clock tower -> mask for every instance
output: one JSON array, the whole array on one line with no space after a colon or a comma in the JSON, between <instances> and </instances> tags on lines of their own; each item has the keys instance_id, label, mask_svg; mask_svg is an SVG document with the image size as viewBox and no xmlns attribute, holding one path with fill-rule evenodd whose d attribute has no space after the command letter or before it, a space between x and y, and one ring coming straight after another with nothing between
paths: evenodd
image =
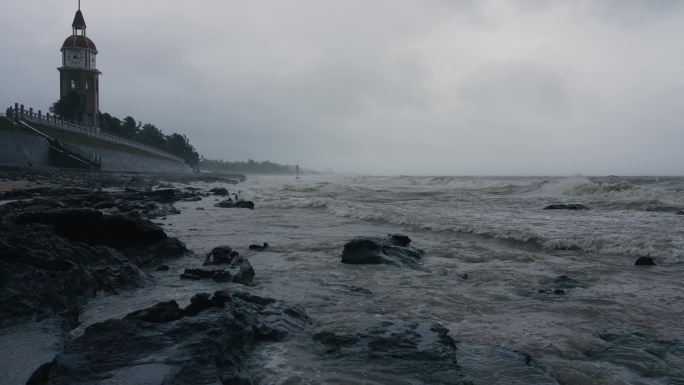
<instances>
[{"instance_id":1,"label":"clock tower","mask_svg":"<svg viewBox=\"0 0 684 385\"><path fill-rule=\"evenodd\" d=\"M98 127L99 101L99 76L101 72L97 70L96 63L97 50L95 44L86 35L86 24L79 5L72 24L72 35L65 40L61 48L62 58L62 66L58 68L60 75L60 98L64 98L72 92L76 92L80 96L85 107L81 122L86 125Z\"/></svg>"}]
</instances>

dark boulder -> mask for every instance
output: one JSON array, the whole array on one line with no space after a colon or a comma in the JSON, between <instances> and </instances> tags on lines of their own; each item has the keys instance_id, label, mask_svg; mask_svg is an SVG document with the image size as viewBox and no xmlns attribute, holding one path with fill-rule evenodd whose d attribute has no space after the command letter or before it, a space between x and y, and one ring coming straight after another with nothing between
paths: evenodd
<instances>
[{"instance_id":1,"label":"dark boulder","mask_svg":"<svg viewBox=\"0 0 684 385\"><path fill-rule=\"evenodd\" d=\"M119 215L108 215L96 210L88 209L60 209L62 210L32 211L19 214L12 220L15 224L20 225L39 224L51 226L57 234L72 241L86 243L90 245L111 247L123 253L140 266L146 266L157 264L165 259L181 256L188 251L182 243L174 238L169 238L161 228L148 220L135 217Z\"/></svg>"},{"instance_id":2,"label":"dark boulder","mask_svg":"<svg viewBox=\"0 0 684 385\"><path fill-rule=\"evenodd\" d=\"M639 257L635 263L636 266L652 266L657 265L652 257Z\"/></svg>"},{"instance_id":3,"label":"dark boulder","mask_svg":"<svg viewBox=\"0 0 684 385\"><path fill-rule=\"evenodd\" d=\"M220 282L233 282L248 285L252 284L255 273L253 268L248 260L244 257L240 256L238 252L227 246L220 246L213 249L207 256L203 266L215 266L220 265L226 267L223 269L212 270L206 269L186 269L180 278L193 280L204 279L211 279Z\"/></svg>"},{"instance_id":4,"label":"dark boulder","mask_svg":"<svg viewBox=\"0 0 684 385\"><path fill-rule=\"evenodd\" d=\"M639 333L629 333L621 331L605 333L598 336L605 342L599 347L584 354L598 365L608 363L641 377L644 383L663 384L681 384L684 377L684 341L679 339L671 340L662 340L652 336Z\"/></svg>"},{"instance_id":5,"label":"dark boulder","mask_svg":"<svg viewBox=\"0 0 684 385\"><path fill-rule=\"evenodd\" d=\"M228 196L229 192L226 188L222 187L216 187L218 188L213 188L208 191L214 195L221 196Z\"/></svg>"},{"instance_id":6,"label":"dark boulder","mask_svg":"<svg viewBox=\"0 0 684 385\"><path fill-rule=\"evenodd\" d=\"M677 211L677 215L684 215L684 210L682 210L678 212Z\"/></svg>"},{"instance_id":7,"label":"dark boulder","mask_svg":"<svg viewBox=\"0 0 684 385\"><path fill-rule=\"evenodd\" d=\"M218 292L211 297L207 294L195 296L179 318L178 306L168 303L127 315L124 319L112 319L87 327L82 335L66 343L53 361L40 367L28 381L33 385L49 385L98 383L104 380L113 384L253 384L260 373L251 373L252 368L245 362L254 346L261 342L277 341L290 335L300 333L311 322L302 309L277 301L266 301L254 296L243 296L233 293Z\"/></svg>"},{"instance_id":8,"label":"dark boulder","mask_svg":"<svg viewBox=\"0 0 684 385\"><path fill-rule=\"evenodd\" d=\"M227 208L241 208L254 209L255 205L252 201L234 201L230 199L228 199L218 203L215 205L216 207Z\"/></svg>"},{"instance_id":9,"label":"dark boulder","mask_svg":"<svg viewBox=\"0 0 684 385\"><path fill-rule=\"evenodd\" d=\"M390 234L388 235L396 245L401 246L407 246L411 243L411 239L407 236L402 234Z\"/></svg>"},{"instance_id":10,"label":"dark boulder","mask_svg":"<svg viewBox=\"0 0 684 385\"><path fill-rule=\"evenodd\" d=\"M205 266L212 265L231 264L234 260L236 258L240 256L238 252L227 246L218 246L211 251L206 257L204 264Z\"/></svg>"},{"instance_id":11,"label":"dark boulder","mask_svg":"<svg viewBox=\"0 0 684 385\"><path fill-rule=\"evenodd\" d=\"M591 209L588 206L580 204L553 204L545 207L544 206L544 210L587 210Z\"/></svg>"},{"instance_id":12,"label":"dark boulder","mask_svg":"<svg viewBox=\"0 0 684 385\"><path fill-rule=\"evenodd\" d=\"M155 323L164 323L177 320L183 317L184 314L182 310L175 301L167 301L165 302L161 302L149 308L139 310L128 314L123 318L131 320L135 319Z\"/></svg>"},{"instance_id":13,"label":"dark boulder","mask_svg":"<svg viewBox=\"0 0 684 385\"><path fill-rule=\"evenodd\" d=\"M14 226L5 224L0 226L0 318L34 315L69 314L76 310L91 297L100 292L113 293L146 285L150 281L149 277L125 256L110 247L94 246L79 242L73 242L54 233L52 227L41 225Z\"/></svg>"},{"instance_id":14,"label":"dark boulder","mask_svg":"<svg viewBox=\"0 0 684 385\"><path fill-rule=\"evenodd\" d=\"M211 279L217 282L232 282L232 277L229 271L219 269L213 270L195 268L193 269L185 269L184 273L179 277L182 279L198 280L201 279Z\"/></svg>"},{"instance_id":15,"label":"dark boulder","mask_svg":"<svg viewBox=\"0 0 684 385\"><path fill-rule=\"evenodd\" d=\"M579 287L580 285L579 281L576 280L569 277L565 275L558 277L554 279L553 284L555 288L564 289L571 289Z\"/></svg>"},{"instance_id":16,"label":"dark boulder","mask_svg":"<svg viewBox=\"0 0 684 385\"><path fill-rule=\"evenodd\" d=\"M401 266L407 266L416 267L424 251L409 246L410 241L407 237L403 238L399 238L395 235L385 238L363 237L354 238L345 245L342 256L342 263L351 264L391 264Z\"/></svg>"},{"instance_id":17,"label":"dark boulder","mask_svg":"<svg viewBox=\"0 0 684 385\"><path fill-rule=\"evenodd\" d=\"M468 384L456 359L457 348L455 342L448 334L448 330L438 323L411 323L400 321L388 321L375 326L362 333L335 333L326 331L315 334L313 339L319 343L326 354L337 361L344 360L352 372L382 373L385 383Z\"/></svg>"},{"instance_id":18,"label":"dark boulder","mask_svg":"<svg viewBox=\"0 0 684 385\"><path fill-rule=\"evenodd\" d=\"M250 245L249 248L251 250L259 251L263 251L269 248L269 244L265 242L264 241L263 245Z\"/></svg>"}]
</instances>

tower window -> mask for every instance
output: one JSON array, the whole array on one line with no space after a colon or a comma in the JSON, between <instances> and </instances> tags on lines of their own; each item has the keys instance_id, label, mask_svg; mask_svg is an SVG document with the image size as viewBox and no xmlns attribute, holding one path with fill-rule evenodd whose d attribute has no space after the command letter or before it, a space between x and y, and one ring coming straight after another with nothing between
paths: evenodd
<instances>
[{"instance_id":1,"label":"tower window","mask_svg":"<svg viewBox=\"0 0 684 385\"><path fill-rule=\"evenodd\" d=\"M85 90L89 90L90 87L89 80L86 80L85 83Z\"/></svg>"},{"instance_id":2,"label":"tower window","mask_svg":"<svg viewBox=\"0 0 684 385\"><path fill-rule=\"evenodd\" d=\"M73 79L72 78L70 85L71 83L71 89L75 89L76 87L76 81Z\"/></svg>"}]
</instances>

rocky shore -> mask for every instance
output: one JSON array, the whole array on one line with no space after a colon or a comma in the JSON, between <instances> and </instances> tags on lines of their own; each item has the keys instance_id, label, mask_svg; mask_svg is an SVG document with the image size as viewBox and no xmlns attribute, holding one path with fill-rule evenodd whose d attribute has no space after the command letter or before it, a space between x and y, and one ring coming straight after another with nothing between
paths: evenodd
<instances>
[{"instance_id":1,"label":"rocky shore","mask_svg":"<svg viewBox=\"0 0 684 385\"><path fill-rule=\"evenodd\" d=\"M296 256L283 258L283 246L277 242L254 244L255 239L244 240L244 244L215 243L199 252L169 233L163 219L190 212L205 216L212 209L238 217L259 212L261 202L244 201L240 196L239 176L205 175L159 175L88 173L0 168L0 332L46 321L60 326L54 331L56 350L30 368L20 382L4 380L0 373L0 383L51 384L268 384L257 356L265 344L297 361L282 383L357 383L362 378L373 384L552 384L580 382L558 380L544 363L524 351L493 344L460 342L458 329L442 318L376 310L377 304L390 299L385 288L343 279L341 274L319 275L319 270L304 272ZM390 290L408 295L419 286L402 284L412 277L449 276L449 272L433 271L429 259L435 256L419 237L382 233L341 234L331 259L323 261L330 268L357 277L367 273L379 280L390 274L401 278ZM660 340L637 334L600 334L602 345L586 351L586 357L602 364L628 366L646 376L672 377L681 374L675 363L683 357L680 341ZM84 308L103 296L115 301L137 290L158 287L162 279L173 280L173 288L186 287L187 298L154 296L154 302L134 302L116 315L83 321ZM592 284L572 273L541 280L534 287L509 293L541 304L569 300ZM270 258L278 266L292 266L291 271L273 269L290 281L305 281L318 301L300 301L275 288L264 295L257 289L265 287L263 260ZM322 319L319 306L335 307L335 300L347 300L373 316L358 323L348 322L336 325ZM479 286L482 272L457 272L448 284ZM306 373L307 362L298 362L302 356L315 363L317 369ZM328 368L335 368L337 373L319 374ZM446 311L468 312L465 306ZM315 372L323 377L308 377Z\"/></svg>"}]
</instances>

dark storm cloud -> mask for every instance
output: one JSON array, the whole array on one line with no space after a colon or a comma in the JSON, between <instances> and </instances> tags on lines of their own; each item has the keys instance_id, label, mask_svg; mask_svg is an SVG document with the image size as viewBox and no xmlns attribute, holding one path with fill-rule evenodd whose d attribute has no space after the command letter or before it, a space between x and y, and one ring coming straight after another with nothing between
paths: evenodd
<instances>
[{"instance_id":1,"label":"dark storm cloud","mask_svg":"<svg viewBox=\"0 0 684 385\"><path fill-rule=\"evenodd\" d=\"M230 159L267 159L290 163L298 160L311 167L374 173L489 174L594 173L598 174L681 173L681 108L684 101L684 50L677 38L684 34L684 8L680 1L502 1L335 0L251 1L83 1L89 34L101 50L97 64L103 72L101 109L121 117L129 114L167 130L186 133L206 157ZM6 104L16 100L44 108L57 98L58 49L69 30L74 5L67 1L29 0L5 5L0 18L0 33L6 37L1 60L3 85L0 100Z\"/></svg>"}]
</instances>

